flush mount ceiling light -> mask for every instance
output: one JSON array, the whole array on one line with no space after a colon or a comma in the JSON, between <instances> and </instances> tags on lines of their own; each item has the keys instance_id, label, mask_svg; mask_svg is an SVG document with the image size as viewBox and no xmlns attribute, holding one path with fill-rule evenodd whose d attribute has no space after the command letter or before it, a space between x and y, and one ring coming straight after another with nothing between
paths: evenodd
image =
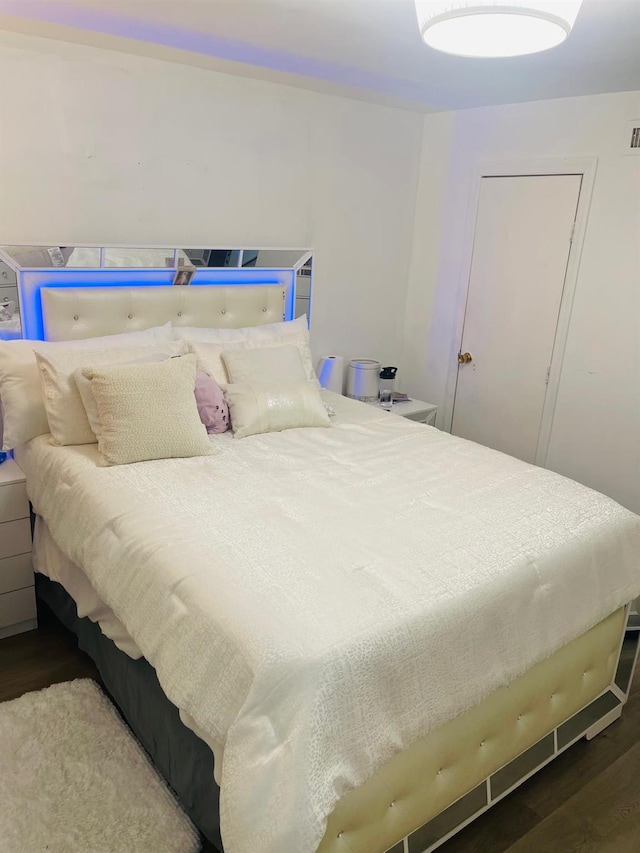
<instances>
[{"instance_id":1,"label":"flush mount ceiling light","mask_svg":"<svg viewBox=\"0 0 640 853\"><path fill-rule=\"evenodd\" d=\"M513 0L509 2L493 2L489 0L415 0L421 35L426 44L440 51L468 57L511 57L543 51L561 44L569 36L583 0Z\"/></svg>"}]
</instances>

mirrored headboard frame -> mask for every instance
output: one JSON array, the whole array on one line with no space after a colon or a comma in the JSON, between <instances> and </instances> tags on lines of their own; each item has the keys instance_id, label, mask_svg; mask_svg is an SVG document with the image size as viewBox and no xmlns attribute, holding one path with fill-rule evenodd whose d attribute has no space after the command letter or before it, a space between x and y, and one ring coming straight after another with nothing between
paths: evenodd
<instances>
[{"instance_id":1,"label":"mirrored headboard frame","mask_svg":"<svg viewBox=\"0 0 640 853\"><path fill-rule=\"evenodd\" d=\"M17 294L22 325L18 336L43 340L45 335L41 292L43 288L100 288L123 287L136 288L172 286L177 269L185 265L193 266L195 271L189 286L201 288L255 285L280 285L286 287L285 320L306 314L310 316L312 281L312 250L295 248L272 248L258 249L197 247L188 249L160 247L108 246L97 247L79 244L73 247L0 246L0 272L6 273L0 284L13 288L12 293ZM76 261L92 260L101 266L77 266L70 262L77 251ZM38 261L42 263L49 261L51 265L35 266Z\"/></svg>"},{"instance_id":2,"label":"mirrored headboard frame","mask_svg":"<svg viewBox=\"0 0 640 853\"><path fill-rule=\"evenodd\" d=\"M249 249L236 246L229 247L193 246L189 248L169 248L165 245L149 244L145 246L121 244L105 244L101 246L84 243L78 243L72 246L38 246L27 244L0 245L0 261L9 265L13 269L46 269L62 267L80 269L146 268L175 269L184 265L190 265L196 268L267 268L272 267L302 269L311 258L314 251L308 248L288 247L264 247Z\"/></svg>"}]
</instances>

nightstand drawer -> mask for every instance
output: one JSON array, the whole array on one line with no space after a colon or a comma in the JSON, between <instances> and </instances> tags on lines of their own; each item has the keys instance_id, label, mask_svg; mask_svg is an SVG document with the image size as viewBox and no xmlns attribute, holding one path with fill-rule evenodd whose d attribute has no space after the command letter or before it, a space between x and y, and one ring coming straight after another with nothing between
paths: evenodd
<instances>
[{"instance_id":1,"label":"nightstand drawer","mask_svg":"<svg viewBox=\"0 0 640 853\"><path fill-rule=\"evenodd\" d=\"M0 523L8 522L17 519L29 518L29 504L27 496L25 482L8 485L5 485L0 488Z\"/></svg>"},{"instance_id":2,"label":"nightstand drawer","mask_svg":"<svg viewBox=\"0 0 640 853\"><path fill-rule=\"evenodd\" d=\"M0 595L0 628L2 628L36 618L36 609L34 588L31 586L26 588L17 590Z\"/></svg>"},{"instance_id":3,"label":"nightstand drawer","mask_svg":"<svg viewBox=\"0 0 640 853\"><path fill-rule=\"evenodd\" d=\"M0 559L30 552L32 548L31 537L30 520L27 518L19 520L7 522L0 524Z\"/></svg>"},{"instance_id":4,"label":"nightstand drawer","mask_svg":"<svg viewBox=\"0 0 640 853\"><path fill-rule=\"evenodd\" d=\"M19 555L0 559L0 594L6 593L33 585L34 581L32 558L31 552Z\"/></svg>"}]
</instances>

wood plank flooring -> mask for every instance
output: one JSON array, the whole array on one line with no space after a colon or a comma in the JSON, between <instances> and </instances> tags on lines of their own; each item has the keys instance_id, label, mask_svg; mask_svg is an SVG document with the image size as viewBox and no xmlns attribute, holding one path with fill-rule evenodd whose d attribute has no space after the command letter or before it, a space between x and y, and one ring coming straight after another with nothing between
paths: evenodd
<instances>
[{"instance_id":1,"label":"wood plank flooring","mask_svg":"<svg viewBox=\"0 0 640 853\"><path fill-rule=\"evenodd\" d=\"M621 718L591 742L581 741L439 849L443 853L640 853L640 676L638 672L630 700ZM100 681L96 668L87 656L78 649L74 637L51 617L45 619L38 630L0 641L0 702L16 698L26 691L41 689L53 683L80 677L91 677ZM207 845L204 851L214 851Z\"/></svg>"},{"instance_id":2,"label":"wood plank flooring","mask_svg":"<svg viewBox=\"0 0 640 853\"><path fill-rule=\"evenodd\" d=\"M42 689L52 684L79 678L90 677L100 682L99 673L90 658L78 649L75 636L65 629L54 617L43 610L38 630L24 633L0 640L0 702L17 698L25 692Z\"/></svg>"}]
</instances>

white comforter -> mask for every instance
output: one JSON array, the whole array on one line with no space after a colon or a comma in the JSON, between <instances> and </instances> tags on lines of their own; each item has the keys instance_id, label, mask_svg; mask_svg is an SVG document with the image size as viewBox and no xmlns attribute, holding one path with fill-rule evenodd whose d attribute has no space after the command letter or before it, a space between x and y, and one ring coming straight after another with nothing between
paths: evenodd
<instances>
[{"instance_id":1,"label":"white comforter","mask_svg":"<svg viewBox=\"0 0 640 853\"><path fill-rule=\"evenodd\" d=\"M610 500L557 475L427 427L331 395L340 415L331 429L303 429L234 441L228 434L212 438L220 453L206 458L161 461L111 468L96 467L96 447L52 448L44 436L34 440L20 455L36 511L44 517L58 546L85 571L101 598L111 607L155 669L167 696L188 715L215 749L221 790L222 835L227 853L313 853L321 839L328 814L345 791L361 784L397 751L472 706L640 593L640 519Z\"/></svg>"}]
</instances>

